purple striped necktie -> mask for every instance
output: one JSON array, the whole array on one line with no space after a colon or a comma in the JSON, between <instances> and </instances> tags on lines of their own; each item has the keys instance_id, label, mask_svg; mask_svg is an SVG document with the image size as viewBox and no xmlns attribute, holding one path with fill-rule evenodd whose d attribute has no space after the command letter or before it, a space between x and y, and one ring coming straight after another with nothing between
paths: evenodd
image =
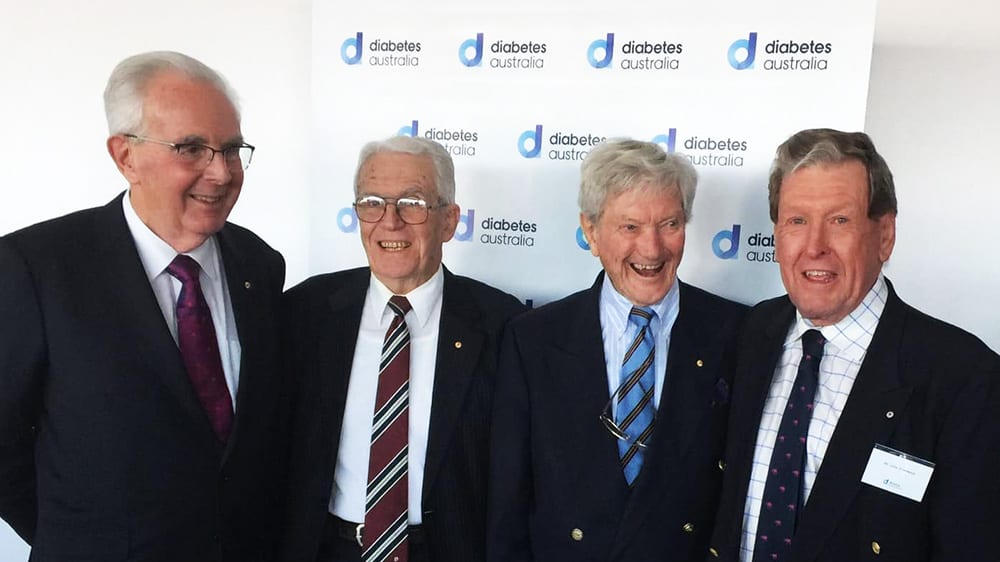
<instances>
[{"instance_id":1,"label":"purple striped necktie","mask_svg":"<svg viewBox=\"0 0 1000 562\"><path fill-rule=\"evenodd\" d=\"M407 298L393 295L388 304L394 313L394 317L386 334L382 351L371 441L362 554L362 562L406 562L409 556L407 531L408 519L408 394L410 357L409 334L404 316L412 308Z\"/></svg>"},{"instance_id":2,"label":"purple striped necktie","mask_svg":"<svg viewBox=\"0 0 1000 562\"><path fill-rule=\"evenodd\" d=\"M167 268L167 272L181 282L182 286L176 306L178 344L189 378L219 440L224 443L228 440L233 420L233 405L226 382L215 331L210 311L201 288L199 279L200 265L187 255L177 255Z\"/></svg>"}]
</instances>

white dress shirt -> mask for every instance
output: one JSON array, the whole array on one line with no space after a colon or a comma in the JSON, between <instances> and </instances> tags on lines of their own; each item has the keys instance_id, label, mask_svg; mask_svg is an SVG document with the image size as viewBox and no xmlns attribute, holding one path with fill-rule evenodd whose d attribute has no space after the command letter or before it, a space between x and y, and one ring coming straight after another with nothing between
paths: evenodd
<instances>
[{"instance_id":1,"label":"white dress shirt","mask_svg":"<svg viewBox=\"0 0 1000 562\"><path fill-rule=\"evenodd\" d=\"M378 381L379 364L385 335L394 315L387 305L393 293L372 274L364 305L353 360L346 400L329 511L345 521L363 523L365 514L370 445ZM408 516L410 525L422 523L421 497L432 400L443 291L443 271L440 266L435 275L405 296L413 308L405 317L410 339L408 462Z\"/></svg>"},{"instance_id":2,"label":"white dress shirt","mask_svg":"<svg viewBox=\"0 0 1000 562\"><path fill-rule=\"evenodd\" d=\"M602 284L599 303L600 317L610 396L614 394L621 384L622 363L627 349L635 339L639 329L629 323L629 316L634 305L616 290L606 275ZM676 279L673 285L661 301L650 306L655 313L650 325L655 342L654 363L655 387L653 399L655 408L658 408L665 377L671 330L679 312L680 297L678 283ZM617 400L612 400L612 415L617 410Z\"/></svg>"},{"instance_id":3,"label":"white dress shirt","mask_svg":"<svg viewBox=\"0 0 1000 562\"><path fill-rule=\"evenodd\" d=\"M235 409L240 369L241 349L227 283L217 242L214 236L208 238L202 245L186 253L198 263L201 269L199 279L204 296L210 311L218 343L223 370L232 401ZM131 205L130 197L127 193L123 200L124 215L149 282L173 338L177 341L176 305L182 285L180 281L168 273L166 269L178 253L144 224Z\"/></svg>"},{"instance_id":4,"label":"white dress shirt","mask_svg":"<svg viewBox=\"0 0 1000 562\"><path fill-rule=\"evenodd\" d=\"M808 431L805 472L803 476L804 499L803 506L807 502L830 441L848 398L886 303L888 289L883 276L879 275L875 283L858 307L838 323L818 328L826 340L818 377L818 384L812 419ZM785 339L783 351L775 371L764 407L759 427L745 506L741 558L745 562L752 561L761 503L775 440L802 355L801 337L806 331L816 327L797 312L796 321L791 327Z\"/></svg>"}]
</instances>

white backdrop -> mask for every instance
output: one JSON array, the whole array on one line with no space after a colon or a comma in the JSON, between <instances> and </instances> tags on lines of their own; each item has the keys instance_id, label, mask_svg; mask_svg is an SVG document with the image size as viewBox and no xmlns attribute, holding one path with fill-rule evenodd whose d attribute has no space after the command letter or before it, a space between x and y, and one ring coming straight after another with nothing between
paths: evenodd
<instances>
[{"instance_id":1,"label":"white backdrop","mask_svg":"<svg viewBox=\"0 0 1000 562\"><path fill-rule=\"evenodd\" d=\"M310 142L321 129L309 116L312 4L309 0L179 1L159 5L111 0L72 3L62 0L0 1L0 74L4 91L0 96L0 233L50 217L108 201L125 186L104 149L105 127L100 97L107 75L115 63L126 55L150 49L173 49L187 52L222 70L243 96L244 134L259 147L233 220L253 228L286 255L290 284L320 270L332 254L358 251L360 244L349 236L318 238L308 220L319 203L309 191L312 164ZM1000 7L985 0L959 0L945 4L928 0L881 0L878 5L865 130L871 133L896 175L900 206L897 248L887 270L904 298L924 310L966 328L1000 350L1000 327L992 300L1000 285L1000 261L986 251L996 235L994 212L1000 201L994 178L995 155L1000 152L1000 108L993 102L1000 85L1000 40L995 33ZM692 234L682 274L694 282L704 282L690 266L713 232L701 207L712 189L703 186L691 229L703 229L698 249ZM0 560L26 560L28 548L0 523ZM388 135L414 118L432 125L434 115L424 113L395 120L379 136ZM360 141L345 136L330 147L352 159ZM326 221L333 222L347 195L332 194ZM767 10L775 4L760 0L750 10ZM350 184L339 179L330 189L347 190ZM736 8L716 1L720 15ZM377 119L389 108L375 107L369 112ZM462 28L455 31L465 39L477 30ZM752 228L768 229L766 214ZM612 29L603 26L592 33L594 39ZM535 124L516 122L518 132ZM776 270L770 284L778 290ZM747 188L760 180L745 178ZM731 264L717 259L718 268Z\"/></svg>"},{"instance_id":2,"label":"white backdrop","mask_svg":"<svg viewBox=\"0 0 1000 562\"><path fill-rule=\"evenodd\" d=\"M579 236L576 199L580 160L599 139L624 136L656 141L691 158L701 176L680 277L716 292L748 303L782 291L775 271L765 193L767 170L777 144L799 129L821 125L850 130L863 129L874 23L874 5L868 0L845 1L836 12L790 0L759 5L706 3L629 2L626 9L606 10L603 2L515 3L488 10L452 0L437 0L430 9L425 6L316 4L313 16L314 192L311 213L312 265L322 272L366 263L351 210L353 173L360 144L398 132L438 139L452 152L456 165L457 201L464 211L457 237L445 247L445 263L453 270L474 276L539 304L589 286L600 266Z\"/></svg>"}]
</instances>

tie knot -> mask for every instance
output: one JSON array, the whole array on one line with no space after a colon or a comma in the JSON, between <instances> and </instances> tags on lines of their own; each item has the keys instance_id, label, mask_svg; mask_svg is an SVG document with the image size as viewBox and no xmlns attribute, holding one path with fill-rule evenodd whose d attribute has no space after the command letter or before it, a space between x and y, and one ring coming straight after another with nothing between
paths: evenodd
<instances>
[{"instance_id":1,"label":"tie knot","mask_svg":"<svg viewBox=\"0 0 1000 562\"><path fill-rule=\"evenodd\" d=\"M395 295L390 298L388 305L396 315L402 317L412 309L412 307L408 300L405 296Z\"/></svg>"},{"instance_id":2,"label":"tie knot","mask_svg":"<svg viewBox=\"0 0 1000 562\"><path fill-rule=\"evenodd\" d=\"M655 313L650 307L633 307L630 312L629 321L640 328L648 327Z\"/></svg>"},{"instance_id":3,"label":"tie knot","mask_svg":"<svg viewBox=\"0 0 1000 562\"><path fill-rule=\"evenodd\" d=\"M817 358L822 358L825 344L826 341L821 332L815 329L809 329L802 336L802 340L803 354L809 356Z\"/></svg>"},{"instance_id":4,"label":"tie knot","mask_svg":"<svg viewBox=\"0 0 1000 562\"><path fill-rule=\"evenodd\" d=\"M166 268L167 272L179 280L183 285L193 280L197 281L199 277L200 267L198 263L192 258L186 255L178 254L174 259Z\"/></svg>"}]
</instances>

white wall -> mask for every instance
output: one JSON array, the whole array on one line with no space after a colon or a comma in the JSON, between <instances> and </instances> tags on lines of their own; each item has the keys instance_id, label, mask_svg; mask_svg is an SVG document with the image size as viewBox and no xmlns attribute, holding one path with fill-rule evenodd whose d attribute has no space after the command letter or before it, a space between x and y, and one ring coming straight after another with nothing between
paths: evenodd
<instances>
[{"instance_id":1,"label":"white wall","mask_svg":"<svg viewBox=\"0 0 1000 562\"><path fill-rule=\"evenodd\" d=\"M309 276L308 204L308 110L311 1L183 0L154 4L116 0L93 0L89 2L0 0L0 102L0 233L81 208L105 203L126 186L104 150L105 127L100 96L108 73L121 57L148 49L182 50L221 70L243 96L243 134L259 148L232 219L253 228L286 256L290 283ZM904 299L934 315L965 327L1000 351L1000 328L994 296L1000 288L1000 261L987 249L997 235L994 215L1000 201L993 170L1000 147L1000 110L994 104L1000 84L1000 38L996 34L1000 8L984 0L960 0L944 3L921 0L881 0L878 10L867 127L894 171L900 203L897 249L887 271ZM28 548L7 528L0 529L0 560L26 560Z\"/></svg>"}]
</instances>

